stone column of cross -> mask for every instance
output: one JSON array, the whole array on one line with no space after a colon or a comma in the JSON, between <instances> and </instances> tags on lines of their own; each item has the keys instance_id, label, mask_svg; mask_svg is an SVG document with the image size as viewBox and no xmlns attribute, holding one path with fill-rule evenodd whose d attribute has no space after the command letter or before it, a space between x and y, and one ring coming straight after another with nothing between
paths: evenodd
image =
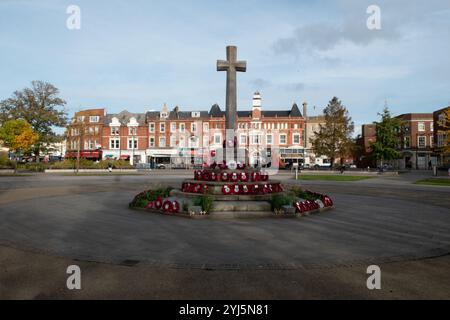
<instances>
[{"instance_id":1,"label":"stone column of cross","mask_svg":"<svg viewBox=\"0 0 450 320\"><path fill-rule=\"evenodd\" d=\"M227 56L227 60L217 60L217 71L227 71L226 100L226 129L237 130L237 99L236 76L236 72L246 72L246 61L237 61L237 46L227 46L226 50Z\"/></svg>"}]
</instances>

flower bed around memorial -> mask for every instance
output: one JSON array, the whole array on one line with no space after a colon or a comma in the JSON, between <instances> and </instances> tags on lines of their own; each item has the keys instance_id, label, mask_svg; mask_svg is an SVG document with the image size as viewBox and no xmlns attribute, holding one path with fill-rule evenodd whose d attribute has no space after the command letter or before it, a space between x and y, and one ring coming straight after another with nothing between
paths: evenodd
<instances>
[{"instance_id":1,"label":"flower bed around memorial","mask_svg":"<svg viewBox=\"0 0 450 320\"><path fill-rule=\"evenodd\" d=\"M212 196L205 194L200 195L193 199L182 199L178 197L174 197L170 195L172 188L167 186L166 188L160 188L150 189L137 194L129 204L129 208L136 208L164 214L176 215L207 215L211 210L214 199Z\"/></svg>"},{"instance_id":2,"label":"flower bed around memorial","mask_svg":"<svg viewBox=\"0 0 450 320\"><path fill-rule=\"evenodd\" d=\"M302 215L314 211L326 208L330 208L333 206L333 202L331 198L327 195L321 194L307 190L304 190L298 187L292 187L285 192L278 194L272 196L271 201L272 208L274 212L279 214L283 212L283 207L290 206L295 207L295 213Z\"/></svg>"}]
</instances>

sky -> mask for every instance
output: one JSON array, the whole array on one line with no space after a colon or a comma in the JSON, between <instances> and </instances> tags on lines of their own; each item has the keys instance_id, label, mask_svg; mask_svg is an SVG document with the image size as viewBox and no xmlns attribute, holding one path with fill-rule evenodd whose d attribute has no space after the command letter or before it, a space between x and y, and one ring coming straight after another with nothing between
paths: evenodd
<instances>
[{"instance_id":1,"label":"sky","mask_svg":"<svg viewBox=\"0 0 450 320\"><path fill-rule=\"evenodd\" d=\"M42 80L54 84L67 102L66 110L71 116L76 111L88 108L107 108L108 112L160 110L165 102L170 109L177 105L182 110L207 110L216 102L224 109L226 73L216 71L216 59L225 59L225 47L232 44L238 46L238 59L247 61L247 73L238 73L238 110L250 110L253 93L257 90L261 92L263 110L290 109L293 103L309 102L310 114L319 114L333 96L337 96L348 109L358 132L361 124L376 121L386 104L394 115L411 112L431 112L450 104L450 0L359 0L313 1L287 0L271 1L255 0L191 1L47 0L0 0L0 100L10 97L14 91L30 86L32 80ZM66 23L70 15L66 11L69 5L77 5L81 11L81 29L69 30ZM372 15L366 11L371 4L380 7L381 29L369 30L365 21Z\"/></svg>"}]
</instances>

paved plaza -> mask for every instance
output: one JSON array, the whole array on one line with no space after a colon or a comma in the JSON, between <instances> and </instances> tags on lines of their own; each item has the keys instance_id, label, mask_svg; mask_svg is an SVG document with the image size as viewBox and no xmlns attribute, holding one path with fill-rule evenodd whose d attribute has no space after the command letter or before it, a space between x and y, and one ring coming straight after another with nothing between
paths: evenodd
<instances>
[{"instance_id":1,"label":"paved plaza","mask_svg":"<svg viewBox=\"0 0 450 320\"><path fill-rule=\"evenodd\" d=\"M0 178L0 298L7 298L265 298L450 298L450 191L448 187L413 185L413 181L422 177L409 174L350 182L315 181L296 182L288 172L275 177L285 184L299 184L312 190L328 194L334 199L336 209L296 219L276 219L196 220L148 213L128 209L128 203L136 193L157 184L177 186L192 173L181 171L177 173L160 171L145 175L82 176L42 175ZM77 292L65 290L66 266L76 264L82 268L84 289ZM381 265L384 288L374 293L366 288L366 267L372 264Z\"/></svg>"}]
</instances>

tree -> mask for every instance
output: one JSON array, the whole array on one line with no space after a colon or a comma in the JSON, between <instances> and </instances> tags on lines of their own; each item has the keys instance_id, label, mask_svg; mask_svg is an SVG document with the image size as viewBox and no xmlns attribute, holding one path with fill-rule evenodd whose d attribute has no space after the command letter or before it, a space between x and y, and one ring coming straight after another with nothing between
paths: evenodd
<instances>
[{"instance_id":1,"label":"tree","mask_svg":"<svg viewBox=\"0 0 450 320\"><path fill-rule=\"evenodd\" d=\"M26 151L30 149L38 140L38 134L34 133L32 128L30 124L24 120L7 120L0 128L0 138L6 146L10 149L15 152Z\"/></svg>"},{"instance_id":2,"label":"tree","mask_svg":"<svg viewBox=\"0 0 450 320\"><path fill-rule=\"evenodd\" d=\"M38 162L40 152L44 149L46 145L57 140L57 136L53 129L55 127L65 127L67 123L67 113L63 110L59 110L65 106L66 102L58 96L60 91L52 84L40 81L33 81L31 88L26 88L20 91L14 92L11 98L4 100L0 102L0 123L13 119L22 119L30 124L34 132L38 134L39 139L34 145L34 152Z\"/></svg>"},{"instance_id":3,"label":"tree","mask_svg":"<svg viewBox=\"0 0 450 320\"><path fill-rule=\"evenodd\" d=\"M447 108L440 114L439 119L437 123L438 124L440 128L437 132L438 135L443 135L444 139L445 139L443 143L442 152L444 154L450 154L450 108Z\"/></svg>"},{"instance_id":4,"label":"tree","mask_svg":"<svg viewBox=\"0 0 450 320\"><path fill-rule=\"evenodd\" d=\"M396 149L400 142L399 133L402 127L402 122L400 119L391 117L389 109L385 107L382 114L378 113L378 115L382 117L380 122L373 122L376 126L376 141L371 144L372 152L376 159L381 161L381 165L383 164L383 160L387 160L387 161L396 159L400 157L400 153Z\"/></svg>"},{"instance_id":5,"label":"tree","mask_svg":"<svg viewBox=\"0 0 450 320\"><path fill-rule=\"evenodd\" d=\"M314 137L310 138L314 151L318 155L322 155L327 157L330 159L332 168L335 159L339 157L341 158L347 155L352 151L354 143L353 144L352 135L354 128L354 123L352 122L347 110L341 103L337 97L333 97L326 108L323 111L325 118L325 124L319 126L319 131L314 132Z\"/></svg>"}]
</instances>

